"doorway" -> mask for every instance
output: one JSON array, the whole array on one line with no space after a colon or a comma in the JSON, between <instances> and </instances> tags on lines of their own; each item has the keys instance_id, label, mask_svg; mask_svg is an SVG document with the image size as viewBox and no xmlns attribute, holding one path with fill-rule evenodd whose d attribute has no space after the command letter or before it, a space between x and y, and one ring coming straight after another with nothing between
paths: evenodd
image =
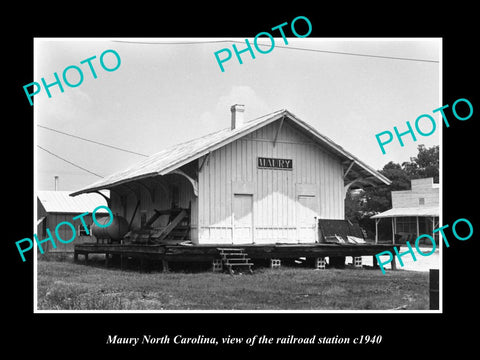
<instances>
[{"instance_id":1,"label":"doorway","mask_svg":"<svg viewBox=\"0 0 480 360\"><path fill-rule=\"evenodd\" d=\"M297 200L297 234L299 243L314 243L316 240L316 233L317 201L317 197L314 195L298 195Z\"/></svg>"},{"instance_id":2,"label":"doorway","mask_svg":"<svg viewBox=\"0 0 480 360\"><path fill-rule=\"evenodd\" d=\"M233 209L233 244L238 244L253 243L253 194L234 194Z\"/></svg>"}]
</instances>

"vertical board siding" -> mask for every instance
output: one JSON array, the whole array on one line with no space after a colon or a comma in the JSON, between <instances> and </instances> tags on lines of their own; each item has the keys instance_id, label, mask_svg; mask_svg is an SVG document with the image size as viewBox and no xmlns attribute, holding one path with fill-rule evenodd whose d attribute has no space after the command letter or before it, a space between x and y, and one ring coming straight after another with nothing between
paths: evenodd
<instances>
[{"instance_id":1,"label":"vertical board siding","mask_svg":"<svg viewBox=\"0 0 480 360\"><path fill-rule=\"evenodd\" d=\"M65 252L70 253L74 251L75 244L87 243L92 242L96 242L96 238L92 235L80 236L79 233L80 228L83 229L82 223L80 219L73 220L73 218L81 214L51 213L43 213L47 218L43 221L47 221L47 227L51 232L53 241L55 242L56 247L54 248L51 241L48 241L41 244L44 253L53 252ZM55 231L58 224L63 222L70 222L74 227L76 236L71 242L65 243L58 239ZM61 239L67 241L71 239L73 234L71 227L65 224L58 227L58 234ZM43 228L43 224L40 224L37 228L37 236L40 241L45 239L49 236L42 233ZM89 230L93 221L90 212L90 214L83 217L84 220ZM41 250L37 247L39 254Z\"/></svg>"},{"instance_id":2,"label":"vertical board siding","mask_svg":"<svg viewBox=\"0 0 480 360\"><path fill-rule=\"evenodd\" d=\"M254 243L299 242L297 234L297 201L296 184L315 184L316 208L316 215L321 218L344 219L343 178L343 169L340 159L329 153L291 125L285 120L274 147L273 142L279 125L277 121L258 130L219 149L212 152L199 175L199 229L198 240L200 244L217 243L233 243L233 233L232 200L234 196L232 182L253 183L253 207ZM257 169L257 160L258 156L265 157L293 159L293 170Z\"/></svg>"},{"instance_id":3,"label":"vertical board siding","mask_svg":"<svg viewBox=\"0 0 480 360\"><path fill-rule=\"evenodd\" d=\"M179 190L179 201L178 206L185 208L191 207L191 238L194 243L198 238L198 202L196 197L193 192L193 188L190 182L183 176L174 174L163 176L161 181L167 189L167 193L160 183L159 177L153 177L147 187L153 189L153 200L149 191L142 186L137 186L133 181L130 187L134 187L138 190L139 198L131 192L127 194L118 189L111 192L111 209L113 213L121 216L125 213L125 218L129 224L132 221L132 229L136 230L140 228L141 224L141 212L146 212L148 220L155 213L154 209L161 210L171 208L171 200L167 185L172 184L178 186ZM167 225L168 221L168 216L162 216L152 225L155 227L162 227ZM126 209L123 208L120 193L126 195ZM138 208L133 219L132 219L138 199L140 202Z\"/></svg>"}]
</instances>

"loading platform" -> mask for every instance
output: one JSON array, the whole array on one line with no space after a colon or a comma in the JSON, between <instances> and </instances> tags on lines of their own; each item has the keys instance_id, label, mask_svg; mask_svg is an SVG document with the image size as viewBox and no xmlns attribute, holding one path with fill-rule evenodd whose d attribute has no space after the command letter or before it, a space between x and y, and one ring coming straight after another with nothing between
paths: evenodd
<instances>
[{"instance_id":1,"label":"loading platform","mask_svg":"<svg viewBox=\"0 0 480 360\"><path fill-rule=\"evenodd\" d=\"M323 243L301 244L232 244L231 246L223 244L196 245L166 244L117 244L85 243L75 245L74 252L74 259L78 261L78 255L83 255L86 261L90 254L104 254L107 260L112 255L117 255L152 260L159 260L165 263L172 262L211 262L222 258L222 252L229 248L234 249L241 247L254 264L256 260L283 259L294 259L302 257L309 258L323 258L328 257L332 258L373 256L375 265L376 261L375 255L383 251L393 251L392 244L371 243L359 244L333 244Z\"/></svg>"}]
</instances>

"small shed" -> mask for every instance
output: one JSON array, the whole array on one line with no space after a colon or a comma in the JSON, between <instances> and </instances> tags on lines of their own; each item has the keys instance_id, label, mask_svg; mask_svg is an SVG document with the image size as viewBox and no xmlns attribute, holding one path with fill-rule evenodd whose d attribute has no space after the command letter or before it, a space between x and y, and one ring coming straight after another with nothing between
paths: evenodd
<instances>
[{"instance_id":1,"label":"small shed","mask_svg":"<svg viewBox=\"0 0 480 360\"><path fill-rule=\"evenodd\" d=\"M51 242L46 242L41 245L45 253L50 252L73 252L75 244L90 242L95 242L96 240L91 231L91 226L93 222L91 214L94 209L99 206L107 206L107 202L105 198L97 193L83 194L76 197L68 196L72 191L37 191L37 235L40 241L48 236L46 229L48 228L53 235L56 227L60 223L66 221L72 223L75 227L77 236L74 241L66 244L59 241L55 241L57 248L53 248ZM72 230L67 226L62 226L57 230L62 239L70 239L72 236ZM89 234L87 234L80 220L81 219L73 220L73 218L88 211L90 213L84 219L89 229ZM97 217L103 216L107 216L108 212L104 209L99 209L96 213Z\"/></svg>"},{"instance_id":2,"label":"small shed","mask_svg":"<svg viewBox=\"0 0 480 360\"><path fill-rule=\"evenodd\" d=\"M433 182L433 178L415 179L411 180L411 190L392 191L392 209L386 211L370 217L375 219L376 229L376 242L379 242L378 224L383 219L390 218L392 231L392 243L404 243L408 241L412 244L420 234L432 234L438 244L438 232L433 234L433 230L438 227L440 207L439 200L439 184ZM422 242L429 242L426 239Z\"/></svg>"}]
</instances>

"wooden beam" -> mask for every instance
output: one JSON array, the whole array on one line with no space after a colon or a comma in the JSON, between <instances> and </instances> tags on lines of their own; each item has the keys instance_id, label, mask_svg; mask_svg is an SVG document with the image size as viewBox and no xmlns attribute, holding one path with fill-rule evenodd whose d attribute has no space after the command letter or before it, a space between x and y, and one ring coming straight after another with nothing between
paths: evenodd
<instances>
[{"instance_id":1,"label":"wooden beam","mask_svg":"<svg viewBox=\"0 0 480 360\"><path fill-rule=\"evenodd\" d=\"M396 245L395 244L395 230L394 221L394 217L391 218L392 226L392 244Z\"/></svg>"},{"instance_id":2,"label":"wooden beam","mask_svg":"<svg viewBox=\"0 0 480 360\"><path fill-rule=\"evenodd\" d=\"M129 223L128 230L131 230L131 226L132 224L137 211L140 204L140 200L138 198L136 206L132 215L131 219Z\"/></svg>"},{"instance_id":3,"label":"wooden beam","mask_svg":"<svg viewBox=\"0 0 480 360\"><path fill-rule=\"evenodd\" d=\"M344 174L343 176L344 180L345 178L353 166L355 162L353 159L350 164Z\"/></svg>"},{"instance_id":4,"label":"wooden beam","mask_svg":"<svg viewBox=\"0 0 480 360\"><path fill-rule=\"evenodd\" d=\"M281 129L282 128L285 116L283 116L280 121L280 123L277 129L273 142L273 147L275 147L278 136Z\"/></svg>"},{"instance_id":5,"label":"wooden beam","mask_svg":"<svg viewBox=\"0 0 480 360\"><path fill-rule=\"evenodd\" d=\"M158 233L152 235L152 239L154 237L156 241L161 241L166 238L171 231L182 221L185 216L187 216L187 212L186 210L182 210L167 226Z\"/></svg>"},{"instance_id":6,"label":"wooden beam","mask_svg":"<svg viewBox=\"0 0 480 360\"><path fill-rule=\"evenodd\" d=\"M419 218L420 217L416 216L416 225L417 239L420 235L419 230Z\"/></svg>"},{"instance_id":7,"label":"wooden beam","mask_svg":"<svg viewBox=\"0 0 480 360\"><path fill-rule=\"evenodd\" d=\"M144 225L144 228L148 228L161 216L166 214L162 212L155 209L154 210L155 213L148 219Z\"/></svg>"},{"instance_id":8,"label":"wooden beam","mask_svg":"<svg viewBox=\"0 0 480 360\"><path fill-rule=\"evenodd\" d=\"M200 173L203 168L203 167L208 159L210 158L210 154L211 154L210 152L204 156L201 164L197 172L197 176L198 174L199 173Z\"/></svg>"}]
</instances>

